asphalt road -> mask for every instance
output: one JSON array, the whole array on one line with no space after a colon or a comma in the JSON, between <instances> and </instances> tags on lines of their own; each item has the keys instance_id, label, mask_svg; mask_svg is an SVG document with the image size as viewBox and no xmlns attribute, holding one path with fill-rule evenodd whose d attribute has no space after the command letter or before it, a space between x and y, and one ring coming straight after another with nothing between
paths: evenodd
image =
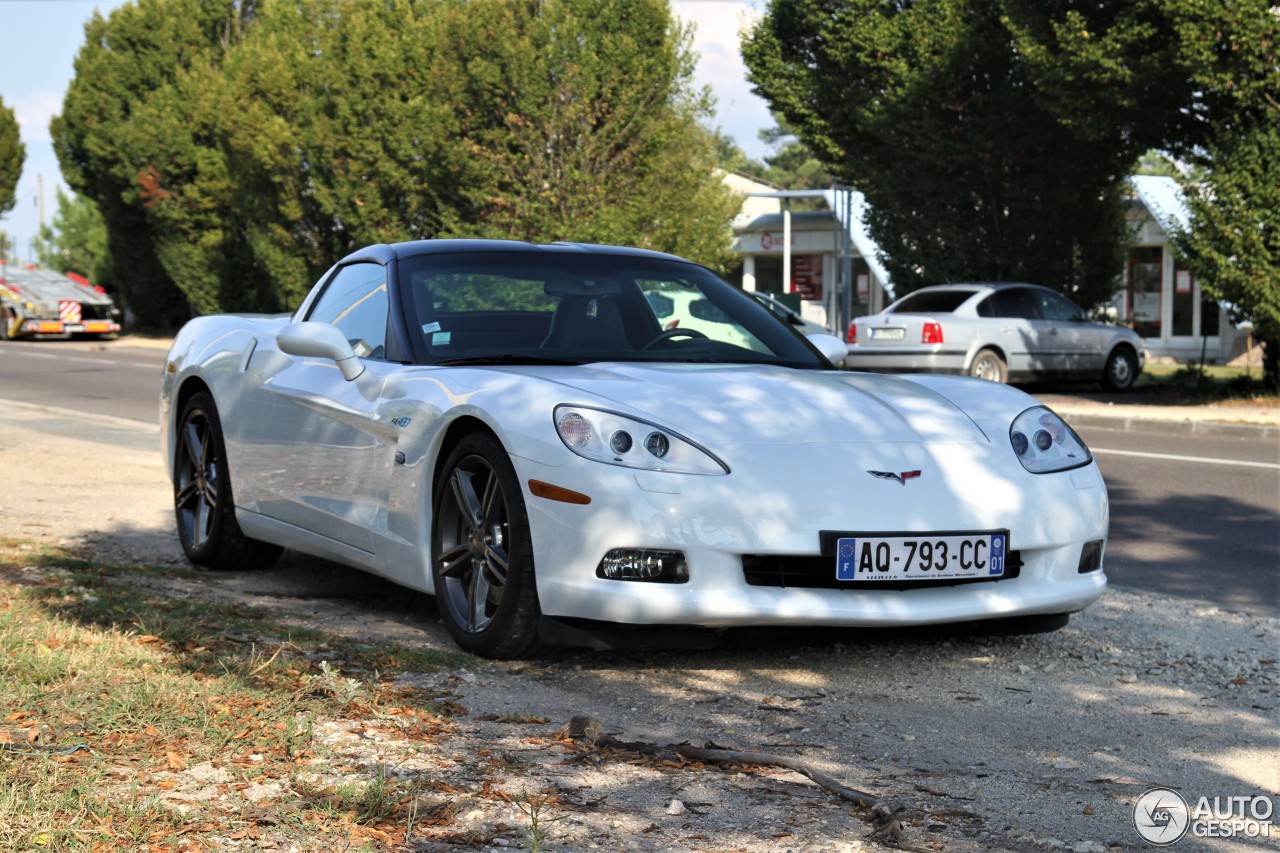
<instances>
[{"instance_id":1,"label":"asphalt road","mask_svg":"<svg viewBox=\"0 0 1280 853\"><path fill-rule=\"evenodd\" d=\"M1127 430L1096 425L1094 420L1079 430L1098 459L1112 498L1112 524L1106 563L1112 584L1205 601L1229 610L1280 617L1280 443L1246 426L1209 435L1184 433L1158 425ZM163 350L51 340L35 342L0 342L0 398L155 422Z\"/></svg>"},{"instance_id":2,"label":"asphalt road","mask_svg":"<svg viewBox=\"0 0 1280 853\"><path fill-rule=\"evenodd\" d=\"M1229 610L1280 617L1280 443L1257 437L1259 431L1243 426L1226 434L1192 435L1160 431L1158 425L1148 429L1123 430L1092 426L1079 430L1096 457L1111 497L1111 531L1106 559L1107 573L1112 584L1207 600Z\"/></svg>"},{"instance_id":3,"label":"asphalt road","mask_svg":"<svg viewBox=\"0 0 1280 853\"><path fill-rule=\"evenodd\" d=\"M163 349L114 345L108 348L99 342L49 339L36 341L0 341L0 398L157 423L160 379L165 353Z\"/></svg>"}]
</instances>

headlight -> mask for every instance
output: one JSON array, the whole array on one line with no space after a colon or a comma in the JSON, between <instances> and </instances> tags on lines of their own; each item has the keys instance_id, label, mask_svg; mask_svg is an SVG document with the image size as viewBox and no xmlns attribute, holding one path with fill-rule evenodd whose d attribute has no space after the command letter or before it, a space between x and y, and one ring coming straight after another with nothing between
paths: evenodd
<instances>
[{"instance_id":1,"label":"headlight","mask_svg":"<svg viewBox=\"0 0 1280 853\"><path fill-rule=\"evenodd\" d=\"M554 410L553 417L557 434L570 450L587 459L625 467L677 473L720 475L729 473L728 467L708 451L676 433L652 423L611 411L580 406L560 405Z\"/></svg>"},{"instance_id":2,"label":"headlight","mask_svg":"<svg viewBox=\"0 0 1280 853\"><path fill-rule=\"evenodd\" d=\"M1036 407L1023 412L1014 421L1010 429L1010 441L1015 454L1026 469L1033 473L1047 473L1072 469L1088 464L1093 458L1082 440L1054 412L1042 407Z\"/></svg>"}]
</instances>

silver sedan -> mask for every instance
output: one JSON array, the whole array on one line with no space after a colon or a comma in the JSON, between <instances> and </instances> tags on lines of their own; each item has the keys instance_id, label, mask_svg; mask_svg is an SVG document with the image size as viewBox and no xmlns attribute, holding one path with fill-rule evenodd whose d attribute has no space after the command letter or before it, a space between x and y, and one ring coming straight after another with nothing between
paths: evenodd
<instances>
[{"instance_id":1,"label":"silver sedan","mask_svg":"<svg viewBox=\"0 0 1280 853\"><path fill-rule=\"evenodd\" d=\"M844 364L855 370L965 374L998 382L1054 380L1099 381L1108 391L1130 390L1145 364L1143 340L1128 328L1090 320L1079 307L1055 291L1038 285L1006 283L974 284L951 284L922 288L893 303L880 314L856 318L848 330L849 356Z\"/></svg>"}]
</instances>

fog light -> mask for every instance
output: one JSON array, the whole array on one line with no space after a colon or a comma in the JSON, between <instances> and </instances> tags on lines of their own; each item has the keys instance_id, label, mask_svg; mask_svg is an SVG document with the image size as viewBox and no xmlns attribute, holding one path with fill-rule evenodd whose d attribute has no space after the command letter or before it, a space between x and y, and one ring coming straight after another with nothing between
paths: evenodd
<instances>
[{"instance_id":1,"label":"fog light","mask_svg":"<svg viewBox=\"0 0 1280 853\"><path fill-rule=\"evenodd\" d=\"M687 563L683 553L676 551L633 549L613 549L608 552L597 567L596 576L605 579L667 583L686 583L689 577Z\"/></svg>"},{"instance_id":2,"label":"fog light","mask_svg":"<svg viewBox=\"0 0 1280 853\"><path fill-rule=\"evenodd\" d=\"M1102 558L1105 540L1087 541L1082 550L1078 566L1078 572L1082 574L1100 570L1102 566Z\"/></svg>"}]
</instances>

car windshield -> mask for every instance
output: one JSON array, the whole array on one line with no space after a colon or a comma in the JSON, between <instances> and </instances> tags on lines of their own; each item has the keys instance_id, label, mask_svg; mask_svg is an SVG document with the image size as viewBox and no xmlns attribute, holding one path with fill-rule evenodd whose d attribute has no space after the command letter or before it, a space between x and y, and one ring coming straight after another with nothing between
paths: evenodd
<instances>
[{"instance_id":1,"label":"car windshield","mask_svg":"<svg viewBox=\"0 0 1280 853\"><path fill-rule=\"evenodd\" d=\"M948 289L946 290L928 290L918 291L908 295L895 305L886 310L886 313L921 313L925 314L953 312L977 291Z\"/></svg>"},{"instance_id":2,"label":"car windshield","mask_svg":"<svg viewBox=\"0 0 1280 853\"><path fill-rule=\"evenodd\" d=\"M536 252L426 254L402 260L399 275L407 293L413 330L421 334L418 344L426 362L438 364L491 363L583 363L605 361L655 361L705 363L763 363L814 369L830 366L807 341L747 296L696 265L680 261L624 255Z\"/></svg>"}]
</instances>

